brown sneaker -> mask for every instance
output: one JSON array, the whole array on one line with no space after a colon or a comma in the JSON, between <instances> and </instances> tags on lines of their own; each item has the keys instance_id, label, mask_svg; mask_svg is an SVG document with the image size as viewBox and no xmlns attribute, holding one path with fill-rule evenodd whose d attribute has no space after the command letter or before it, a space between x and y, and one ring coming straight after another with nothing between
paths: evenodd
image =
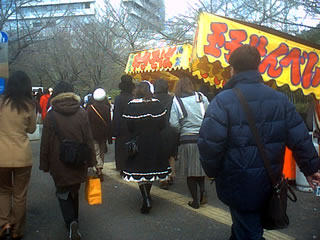
<instances>
[{"instance_id":1,"label":"brown sneaker","mask_svg":"<svg viewBox=\"0 0 320 240\"><path fill-rule=\"evenodd\" d=\"M167 180L168 185L173 185L173 178L171 177L169 177L169 180Z\"/></svg>"},{"instance_id":2,"label":"brown sneaker","mask_svg":"<svg viewBox=\"0 0 320 240\"><path fill-rule=\"evenodd\" d=\"M167 181L161 181L159 186L161 189L168 190L169 188Z\"/></svg>"}]
</instances>

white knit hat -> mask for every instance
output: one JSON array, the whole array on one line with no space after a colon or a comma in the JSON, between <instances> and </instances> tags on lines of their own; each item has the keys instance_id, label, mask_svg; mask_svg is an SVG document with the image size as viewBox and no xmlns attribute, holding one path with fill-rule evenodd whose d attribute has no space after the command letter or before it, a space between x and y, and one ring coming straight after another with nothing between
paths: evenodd
<instances>
[{"instance_id":1,"label":"white knit hat","mask_svg":"<svg viewBox=\"0 0 320 240\"><path fill-rule=\"evenodd\" d=\"M93 94L93 97L95 101L103 101L105 99L106 95L106 93L104 89L100 88L99 88L95 90Z\"/></svg>"}]
</instances>

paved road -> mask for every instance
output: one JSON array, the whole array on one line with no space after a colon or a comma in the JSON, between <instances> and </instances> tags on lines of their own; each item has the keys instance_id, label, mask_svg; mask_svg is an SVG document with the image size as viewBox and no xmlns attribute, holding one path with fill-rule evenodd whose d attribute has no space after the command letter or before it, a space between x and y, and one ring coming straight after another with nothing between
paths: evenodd
<instances>
[{"instance_id":1,"label":"paved road","mask_svg":"<svg viewBox=\"0 0 320 240\"><path fill-rule=\"evenodd\" d=\"M89 206L84 199L84 194L80 196L80 229L84 240L158 240L198 239L203 240L209 239L222 240L229 239L231 219L227 208L216 197L214 185L207 184L209 199L208 205L197 210L188 207L186 202L190 199L184 177L177 177L174 184L169 191L160 189L155 185L151 192L153 199L153 207L150 214L146 215L140 214L139 210L141 202L141 197L136 184L128 183L121 180L118 173L114 168L114 157L113 146L111 145L107 154L104 172L106 176L103 185L103 205ZM67 234L55 195L55 190L53 182L49 174L42 173L38 170L39 162L39 141L32 141L34 164L28 198L28 210L25 240L61 240L68 239ZM291 224L289 228L281 231L265 232L266 239L292 239L309 240L320 239L320 198L310 193L296 192L299 198L297 203L289 203L289 209ZM80 192L85 193L82 185Z\"/></svg>"}]
</instances>

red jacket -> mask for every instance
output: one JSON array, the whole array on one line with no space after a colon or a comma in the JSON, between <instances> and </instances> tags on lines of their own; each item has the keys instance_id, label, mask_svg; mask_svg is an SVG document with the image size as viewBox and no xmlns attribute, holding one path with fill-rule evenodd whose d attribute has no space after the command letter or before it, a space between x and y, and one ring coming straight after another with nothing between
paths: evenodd
<instances>
[{"instance_id":1,"label":"red jacket","mask_svg":"<svg viewBox=\"0 0 320 240\"><path fill-rule=\"evenodd\" d=\"M40 100L40 104L41 110L42 120L44 120L46 116L47 112L47 107L48 101L51 95L49 94L45 94L41 96Z\"/></svg>"}]
</instances>

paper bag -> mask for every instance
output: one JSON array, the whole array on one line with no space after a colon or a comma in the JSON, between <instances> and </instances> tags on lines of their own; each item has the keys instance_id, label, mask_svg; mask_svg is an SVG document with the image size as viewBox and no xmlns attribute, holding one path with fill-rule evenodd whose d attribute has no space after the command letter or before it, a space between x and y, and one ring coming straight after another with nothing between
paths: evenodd
<instances>
[{"instance_id":1,"label":"paper bag","mask_svg":"<svg viewBox=\"0 0 320 240\"><path fill-rule=\"evenodd\" d=\"M102 198L101 183L99 178L92 177L88 177L87 181L86 182L85 193L85 197L89 205L103 204L102 203Z\"/></svg>"}]
</instances>

